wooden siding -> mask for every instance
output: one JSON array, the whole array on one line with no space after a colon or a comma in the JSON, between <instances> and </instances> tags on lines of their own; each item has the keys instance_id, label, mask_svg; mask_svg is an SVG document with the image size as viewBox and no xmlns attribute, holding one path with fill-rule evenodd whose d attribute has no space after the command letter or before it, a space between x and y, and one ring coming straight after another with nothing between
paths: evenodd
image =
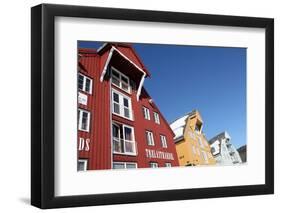
<instances>
[{"instance_id":1,"label":"wooden siding","mask_svg":"<svg viewBox=\"0 0 281 213\"><path fill-rule=\"evenodd\" d=\"M178 159L173 139L174 135L168 124L155 104L149 101L151 98L147 92L143 89L138 102L136 97L138 85L140 81L141 73L135 68L128 63L123 62L118 65L119 59L116 54L108 66L118 67L119 71L127 74L127 76L137 84L130 94L129 94L110 84L110 76L107 74L102 82L100 80L101 73L104 68L104 64L107 59L110 49L100 54L93 52L89 53L83 48L79 62L80 66L84 68L79 71L93 80L92 94L88 96L88 102L87 106L79 104L79 107L87 110L91 112L91 123L89 133L78 131L78 145L79 143L79 138L90 138L90 151L79 151L78 156L79 158L88 160L88 170L108 169L112 169L112 161L121 162L136 162L139 168L148 168L150 162L157 162L159 167L165 166L165 163L171 163L172 166L179 166ZM111 125L114 121L129 125L134 128L135 138L137 145L137 155L133 156L118 154L112 154L111 143L112 145L111 132L112 127ZM111 114L111 87L131 98L134 121L123 118L117 115ZM157 158L151 158L147 157L146 149L162 152L169 153L173 156L174 160ZM147 145L145 132L146 130L153 131L155 146L151 146ZM150 110L150 120L144 119L142 108L144 106ZM167 148L161 147L160 134L166 136L167 144ZM160 125L155 123L154 119L153 112L159 113ZM124 54L132 54L128 57L133 57L133 53L129 51L123 51ZM136 61L136 56L134 56Z\"/></svg>"}]
</instances>

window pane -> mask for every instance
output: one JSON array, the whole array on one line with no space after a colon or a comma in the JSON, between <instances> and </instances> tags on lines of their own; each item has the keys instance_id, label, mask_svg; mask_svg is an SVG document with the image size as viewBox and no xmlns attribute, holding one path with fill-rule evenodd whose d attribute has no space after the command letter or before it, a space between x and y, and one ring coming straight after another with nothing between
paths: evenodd
<instances>
[{"instance_id":1,"label":"window pane","mask_svg":"<svg viewBox=\"0 0 281 213\"><path fill-rule=\"evenodd\" d=\"M135 146L134 142L125 141L125 151L128 153L135 153Z\"/></svg>"},{"instance_id":2,"label":"window pane","mask_svg":"<svg viewBox=\"0 0 281 213\"><path fill-rule=\"evenodd\" d=\"M87 78L86 79L86 83L85 90L86 92L90 92L90 90L91 80Z\"/></svg>"},{"instance_id":3,"label":"window pane","mask_svg":"<svg viewBox=\"0 0 281 213\"><path fill-rule=\"evenodd\" d=\"M78 171L85 171L85 165L86 167L85 163L87 162L83 161L78 161L77 168Z\"/></svg>"},{"instance_id":4,"label":"window pane","mask_svg":"<svg viewBox=\"0 0 281 213\"><path fill-rule=\"evenodd\" d=\"M115 113L120 114L120 108L119 104L115 103L114 104L114 109L113 109Z\"/></svg>"},{"instance_id":5,"label":"window pane","mask_svg":"<svg viewBox=\"0 0 281 213\"><path fill-rule=\"evenodd\" d=\"M136 168L136 164L131 163L127 163L126 166L127 170L128 169Z\"/></svg>"},{"instance_id":6,"label":"window pane","mask_svg":"<svg viewBox=\"0 0 281 213\"><path fill-rule=\"evenodd\" d=\"M123 76L121 76L121 80L125 83L128 84L128 79Z\"/></svg>"},{"instance_id":7,"label":"window pane","mask_svg":"<svg viewBox=\"0 0 281 213\"><path fill-rule=\"evenodd\" d=\"M113 98L114 102L120 103L119 102L119 95L115 93L113 93Z\"/></svg>"},{"instance_id":8,"label":"window pane","mask_svg":"<svg viewBox=\"0 0 281 213\"><path fill-rule=\"evenodd\" d=\"M133 140L132 129L127 127L124 127L125 140L133 141L131 140Z\"/></svg>"},{"instance_id":9,"label":"window pane","mask_svg":"<svg viewBox=\"0 0 281 213\"><path fill-rule=\"evenodd\" d=\"M124 105L125 107L129 107L129 103L127 98L123 98Z\"/></svg>"},{"instance_id":10,"label":"window pane","mask_svg":"<svg viewBox=\"0 0 281 213\"><path fill-rule=\"evenodd\" d=\"M128 84L122 82L121 85L123 90L128 91L129 89L129 88Z\"/></svg>"},{"instance_id":11,"label":"window pane","mask_svg":"<svg viewBox=\"0 0 281 213\"><path fill-rule=\"evenodd\" d=\"M112 75L117 78L120 78L119 72L118 74L116 71L112 70Z\"/></svg>"},{"instance_id":12,"label":"window pane","mask_svg":"<svg viewBox=\"0 0 281 213\"><path fill-rule=\"evenodd\" d=\"M125 165L122 163L113 163L113 169L125 169Z\"/></svg>"},{"instance_id":13,"label":"window pane","mask_svg":"<svg viewBox=\"0 0 281 213\"><path fill-rule=\"evenodd\" d=\"M78 79L78 88L81 90L83 90L83 81L84 77L83 76L79 74Z\"/></svg>"},{"instance_id":14,"label":"window pane","mask_svg":"<svg viewBox=\"0 0 281 213\"><path fill-rule=\"evenodd\" d=\"M150 133L146 132L146 136L147 144L150 145L150 139L149 134Z\"/></svg>"},{"instance_id":15,"label":"window pane","mask_svg":"<svg viewBox=\"0 0 281 213\"><path fill-rule=\"evenodd\" d=\"M113 150L114 152L123 153L124 151L123 150L123 146L121 142L121 139L117 138L113 138Z\"/></svg>"},{"instance_id":16,"label":"window pane","mask_svg":"<svg viewBox=\"0 0 281 213\"><path fill-rule=\"evenodd\" d=\"M153 168L157 168L158 166L158 164L156 163L150 163L150 167Z\"/></svg>"},{"instance_id":17,"label":"window pane","mask_svg":"<svg viewBox=\"0 0 281 213\"><path fill-rule=\"evenodd\" d=\"M124 115L126 118L130 118L130 113L128 108L124 108Z\"/></svg>"},{"instance_id":18,"label":"window pane","mask_svg":"<svg viewBox=\"0 0 281 213\"><path fill-rule=\"evenodd\" d=\"M112 125L113 138L114 137L119 138L120 137L119 132L120 134L119 127L115 125Z\"/></svg>"},{"instance_id":19,"label":"window pane","mask_svg":"<svg viewBox=\"0 0 281 213\"><path fill-rule=\"evenodd\" d=\"M117 86L119 87L120 83L119 79L114 77L113 75L112 79L112 83Z\"/></svg>"},{"instance_id":20,"label":"window pane","mask_svg":"<svg viewBox=\"0 0 281 213\"><path fill-rule=\"evenodd\" d=\"M82 128L83 130L87 130L88 120L88 113L84 112L81 113L83 113L82 116Z\"/></svg>"}]
</instances>

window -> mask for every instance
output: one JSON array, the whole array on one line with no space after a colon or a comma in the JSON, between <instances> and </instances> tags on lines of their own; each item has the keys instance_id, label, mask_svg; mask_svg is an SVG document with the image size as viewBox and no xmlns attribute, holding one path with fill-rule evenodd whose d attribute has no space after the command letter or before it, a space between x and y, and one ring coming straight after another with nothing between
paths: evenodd
<instances>
[{"instance_id":1,"label":"window","mask_svg":"<svg viewBox=\"0 0 281 213\"><path fill-rule=\"evenodd\" d=\"M193 132L189 131L188 133L190 137L190 138L195 139L195 134L194 136Z\"/></svg>"},{"instance_id":2,"label":"window","mask_svg":"<svg viewBox=\"0 0 281 213\"><path fill-rule=\"evenodd\" d=\"M205 147L204 146L202 142L202 140L199 136L198 138L198 142L201 147Z\"/></svg>"},{"instance_id":3,"label":"window","mask_svg":"<svg viewBox=\"0 0 281 213\"><path fill-rule=\"evenodd\" d=\"M111 74L112 84L113 84L119 88L120 88L125 91L129 93L131 92L131 90L129 82L129 78L120 72L118 71L114 68L111 69Z\"/></svg>"},{"instance_id":4,"label":"window","mask_svg":"<svg viewBox=\"0 0 281 213\"><path fill-rule=\"evenodd\" d=\"M194 145L192 145L192 149L194 156L196 154L196 150Z\"/></svg>"},{"instance_id":5,"label":"window","mask_svg":"<svg viewBox=\"0 0 281 213\"><path fill-rule=\"evenodd\" d=\"M127 162L113 162L113 169L133 169L137 168L137 163Z\"/></svg>"},{"instance_id":6,"label":"window","mask_svg":"<svg viewBox=\"0 0 281 213\"><path fill-rule=\"evenodd\" d=\"M150 120L150 113L148 108L144 107L143 106L143 111L144 117L145 119Z\"/></svg>"},{"instance_id":7,"label":"window","mask_svg":"<svg viewBox=\"0 0 281 213\"><path fill-rule=\"evenodd\" d=\"M86 171L87 169L87 160L83 159L79 159L77 165L77 170L80 171Z\"/></svg>"},{"instance_id":8,"label":"window","mask_svg":"<svg viewBox=\"0 0 281 213\"><path fill-rule=\"evenodd\" d=\"M197 150L197 154L200 155L200 151L198 147Z\"/></svg>"},{"instance_id":9,"label":"window","mask_svg":"<svg viewBox=\"0 0 281 213\"><path fill-rule=\"evenodd\" d=\"M165 167L172 167L171 163L165 163Z\"/></svg>"},{"instance_id":10,"label":"window","mask_svg":"<svg viewBox=\"0 0 281 213\"><path fill-rule=\"evenodd\" d=\"M160 120L159 115L157 112L153 112L154 116L154 119L155 123L160 124Z\"/></svg>"},{"instance_id":11,"label":"window","mask_svg":"<svg viewBox=\"0 0 281 213\"><path fill-rule=\"evenodd\" d=\"M150 168L158 168L158 163L154 162L150 162L149 166L150 164Z\"/></svg>"},{"instance_id":12,"label":"window","mask_svg":"<svg viewBox=\"0 0 281 213\"><path fill-rule=\"evenodd\" d=\"M112 124L113 145L113 152L119 154L125 154L132 155L136 155L136 144L134 135L134 131L133 127L128 126L115 123Z\"/></svg>"},{"instance_id":13,"label":"window","mask_svg":"<svg viewBox=\"0 0 281 213\"><path fill-rule=\"evenodd\" d=\"M202 123L198 121L197 120L195 127L195 132L197 133L201 133Z\"/></svg>"},{"instance_id":14,"label":"window","mask_svg":"<svg viewBox=\"0 0 281 213\"><path fill-rule=\"evenodd\" d=\"M160 135L160 138L162 147L167 148L167 141L165 136L164 135Z\"/></svg>"},{"instance_id":15,"label":"window","mask_svg":"<svg viewBox=\"0 0 281 213\"><path fill-rule=\"evenodd\" d=\"M89 132L90 126L90 112L80 109L78 109L78 128L79 130Z\"/></svg>"},{"instance_id":16,"label":"window","mask_svg":"<svg viewBox=\"0 0 281 213\"><path fill-rule=\"evenodd\" d=\"M154 143L154 140L153 133L149 131L146 131L146 136L147 144L152 146L156 145Z\"/></svg>"},{"instance_id":17,"label":"window","mask_svg":"<svg viewBox=\"0 0 281 213\"><path fill-rule=\"evenodd\" d=\"M207 155L205 151L202 151L202 155L201 155L204 162L207 163L208 163L208 160Z\"/></svg>"},{"instance_id":18,"label":"window","mask_svg":"<svg viewBox=\"0 0 281 213\"><path fill-rule=\"evenodd\" d=\"M112 107L113 113L131 120L133 119L132 108L131 103L131 99L128 97L116 91L113 91L112 94Z\"/></svg>"},{"instance_id":19,"label":"window","mask_svg":"<svg viewBox=\"0 0 281 213\"><path fill-rule=\"evenodd\" d=\"M79 90L83 91L90 94L92 93L92 79L80 73L78 75L78 86Z\"/></svg>"}]
</instances>

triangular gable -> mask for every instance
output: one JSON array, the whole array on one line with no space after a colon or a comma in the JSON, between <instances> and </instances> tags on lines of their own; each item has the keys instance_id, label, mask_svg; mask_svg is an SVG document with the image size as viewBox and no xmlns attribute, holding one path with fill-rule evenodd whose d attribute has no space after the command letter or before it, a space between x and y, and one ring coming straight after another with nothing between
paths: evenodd
<instances>
[{"instance_id":1,"label":"triangular gable","mask_svg":"<svg viewBox=\"0 0 281 213\"><path fill-rule=\"evenodd\" d=\"M102 54L102 53L107 52L109 51L112 46L114 47L130 60L133 63L143 70L146 74L147 76L151 76L149 72L144 65L132 46L133 45L121 43L107 43L102 46L102 47L98 49L98 52Z\"/></svg>"}]
</instances>

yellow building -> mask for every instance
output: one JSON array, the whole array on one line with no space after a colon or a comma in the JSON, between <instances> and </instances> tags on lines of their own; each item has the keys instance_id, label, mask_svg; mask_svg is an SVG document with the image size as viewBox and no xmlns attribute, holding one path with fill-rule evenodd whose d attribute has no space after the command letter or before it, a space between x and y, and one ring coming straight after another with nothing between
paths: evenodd
<instances>
[{"instance_id":1,"label":"yellow building","mask_svg":"<svg viewBox=\"0 0 281 213\"><path fill-rule=\"evenodd\" d=\"M200 113L196 110L193 111L178 119L171 123L170 126L175 134L174 141L176 145L176 149L180 166L185 166L208 165L213 165L217 163L211 153L211 149L204 134L202 130L203 126L203 121Z\"/></svg>"}]
</instances>

